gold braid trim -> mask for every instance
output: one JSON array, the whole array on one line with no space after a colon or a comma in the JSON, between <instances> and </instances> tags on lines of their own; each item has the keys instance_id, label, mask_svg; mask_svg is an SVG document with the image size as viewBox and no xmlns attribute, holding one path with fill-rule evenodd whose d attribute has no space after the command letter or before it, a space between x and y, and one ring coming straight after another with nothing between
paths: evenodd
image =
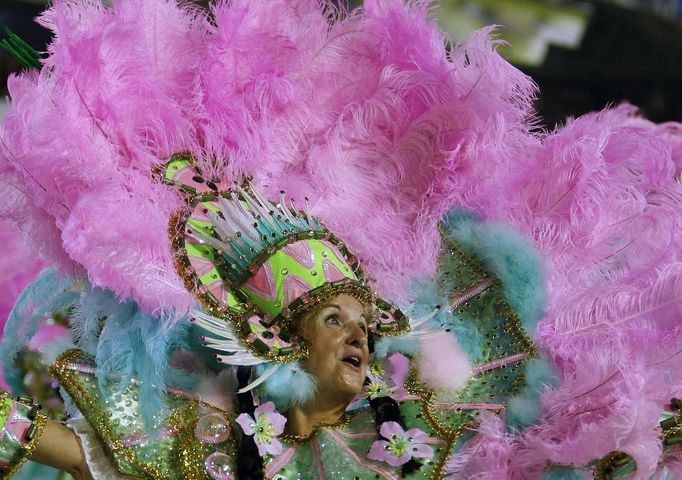
<instances>
[{"instance_id":1,"label":"gold braid trim","mask_svg":"<svg viewBox=\"0 0 682 480\"><path fill-rule=\"evenodd\" d=\"M610 476L610 473L624 464L631 458L628 454L624 452L615 451L610 453L596 464L593 475L595 480L609 480Z\"/></svg>"},{"instance_id":2,"label":"gold braid trim","mask_svg":"<svg viewBox=\"0 0 682 480\"><path fill-rule=\"evenodd\" d=\"M609 480L612 473L632 459L627 453L615 451L610 453L596 463L594 470L594 480ZM660 422L664 442L664 446L674 445L680 443L682 436L682 409L676 415L668 418Z\"/></svg>"},{"instance_id":3,"label":"gold braid trim","mask_svg":"<svg viewBox=\"0 0 682 480\"><path fill-rule=\"evenodd\" d=\"M447 462L453 454L452 449L459 438L467 431L476 426L474 421L463 423L456 428L451 428L445 425L439 420L435 406L436 400L436 394L434 390L419 382L419 378L417 368L412 365L409 372L408 377L404 385L408 392L421 398L418 401L420 411L422 418L434 432L437 436L445 441L444 452L435 463L433 470L429 476L429 480L440 480L444 478L444 469Z\"/></svg>"},{"instance_id":4,"label":"gold braid trim","mask_svg":"<svg viewBox=\"0 0 682 480\"><path fill-rule=\"evenodd\" d=\"M430 476L432 480L440 480L444 478L444 470L447 463L450 459L454 453L453 450L456 443L462 433L456 433L446 440L446 443L444 447L444 454L440 455L439 459L435 465L433 471Z\"/></svg>"},{"instance_id":5,"label":"gold braid trim","mask_svg":"<svg viewBox=\"0 0 682 480\"><path fill-rule=\"evenodd\" d=\"M203 480L206 478L204 465L204 460L209 454L196 437L194 428L199 419L196 402L190 402L187 407L172 413L168 423L177 431L177 439L180 452L177 458L184 480Z\"/></svg>"},{"instance_id":6,"label":"gold braid trim","mask_svg":"<svg viewBox=\"0 0 682 480\"><path fill-rule=\"evenodd\" d=\"M680 408L676 415L665 420L660 423L662 430L665 445L674 445L682 442L682 408Z\"/></svg>"},{"instance_id":7,"label":"gold braid trim","mask_svg":"<svg viewBox=\"0 0 682 480\"><path fill-rule=\"evenodd\" d=\"M134 478L151 478L161 480L167 479L160 472L141 461L135 452L129 448L125 444L116 434L112 426L104 414L100 410L97 401L81 383L75 374L68 368L68 364L74 362L80 357L82 352L77 349L70 349L60 355L49 369L51 375L58 380L59 384L65 388L78 409L85 417L114 461L116 468L120 473L129 475ZM141 468L146 475L140 476L125 471L118 458L123 457L130 467Z\"/></svg>"},{"instance_id":8,"label":"gold braid trim","mask_svg":"<svg viewBox=\"0 0 682 480\"><path fill-rule=\"evenodd\" d=\"M186 209L181 209L172 215L168 224L168 232L172 247L174 264L176 271L182 280L186 289L196 297L201 303L205 310L215 316L234 321L239 320L239 315L228 306L217 303L207 294L201 292L202 282L191 267L190 262L185 250L185 239L181 232L191 212Z\"/></svg>"},{"instance_id":9,"label":"gold braid trim","mask_svg":"<svg viewBox=\"0 0 682 480\"><path fill-rule=\"evenodd\" d=\"M308 435L304 435L283 434L278 437L289 444L301 444L306 442L316 435L319 429L323 428L336 429L342 429L347 427L352 419L353 415L347 412L345 412L338 420L332 421L325 421L317 423Z\"/></svg>"},{"instance_id":10,"label":"gold braid trim","mask_svg":"<svg viewBox=\"0 0 682 480\"><path fill-rule=\"evenodd\" d=\"M33 422L31 427L29 427L29 432L33 429L33 435L29 441L23 446L19 450L16 456L12 462L2 474L0 478L2 480L11 478L15 474L28 458L32 456L43 435L48 419L47 413L41 409L37 411L36 418Z\"/></svg>"}]
</instances>

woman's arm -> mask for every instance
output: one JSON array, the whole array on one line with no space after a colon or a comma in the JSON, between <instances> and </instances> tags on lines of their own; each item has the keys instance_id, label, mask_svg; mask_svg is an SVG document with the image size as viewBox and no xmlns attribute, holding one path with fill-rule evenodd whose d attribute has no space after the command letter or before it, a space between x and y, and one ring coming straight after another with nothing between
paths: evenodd
<instances>
[{"instance_id":1,"label":"woman's arm","mask_svg":"<svg viewBox=\"0 0 682 480\"><path fill-rule=\"evenodd\" d=\"M44 410L30 398L21 396L14 399L9 393L0 387L0 478L4 480L12 477L27 458L69 473L77 480L94 480L85 461L85 456L78 437L73 431L62 424L48 419Z\"/></svg>"},{"instance_id":2,"label":"woman's arm","mask_svg":"<svg viewBox=\"0 0 682 480\"><path fill-rule=\"evenodd\" d=\"M74 477L75 480L94 480L88 468L79 438L71 429L60 423L53 421L48 421L44 433L33 454L31 460L65 471Z\"/></svg>"}]
</instances>

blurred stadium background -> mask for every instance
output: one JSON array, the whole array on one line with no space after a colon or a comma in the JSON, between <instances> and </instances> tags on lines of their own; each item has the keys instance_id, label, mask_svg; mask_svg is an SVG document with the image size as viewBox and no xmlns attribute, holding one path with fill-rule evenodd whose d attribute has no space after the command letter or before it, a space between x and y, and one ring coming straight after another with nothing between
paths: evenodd
<instances>
[{"instance_id":1,"label":"blurred stadium background","mask_svg":"<svg viewBox=\"0 0 682 480\"><path fill-rule=\"evenodd\" d=\"M508 43L499 50L509 60L534 78L541 88L537 106L546 127L551 128L568 117L603 108L610 104L628 101L640 107L644 115L655 121L682 120L682 0L603 0L599 1L555 0L443 0L435 11L441 25L449 34L453 42L464 42L471 31L492 24L500 25L497 35ZM0 5L0 26L7 26L38 50L44 50L50 34L32 21L47 6L48 0L1 0ZM6 76L20 66L3 50L0 54L0 96L6 97ZM362 3L358 0L350 2L354 7ZM206 5L207 0L197 2Z\"/></svg>"}]
</instances>

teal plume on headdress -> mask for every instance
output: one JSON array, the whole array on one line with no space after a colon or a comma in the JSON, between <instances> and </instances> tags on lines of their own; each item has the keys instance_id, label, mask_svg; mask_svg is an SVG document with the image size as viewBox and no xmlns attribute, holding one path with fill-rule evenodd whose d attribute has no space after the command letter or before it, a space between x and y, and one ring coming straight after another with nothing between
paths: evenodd
<instances>
[{"instance_id":1,"label":"teal plume on headdress","mask_svg":"<svg viewBox=\"0 0 682 480\"><path fill-rule=\"evenodd\" d=\"M299 214L293 202L291 208L287 207L284 192L280 193L280 202L276 205L266 199L250 186L246 189L237 187L236 192L219 195L209 202L202 202L203 212L208 222L189 221L193 234L200 240L210 245L220 253L226 265L225 276L231 284L239 284L252 274L250 267L259 264L285 244L301 239L316 238L324 238L327 234L321 223L310 215L307 208L304 215Z\"/></svg>"}]
</instances>

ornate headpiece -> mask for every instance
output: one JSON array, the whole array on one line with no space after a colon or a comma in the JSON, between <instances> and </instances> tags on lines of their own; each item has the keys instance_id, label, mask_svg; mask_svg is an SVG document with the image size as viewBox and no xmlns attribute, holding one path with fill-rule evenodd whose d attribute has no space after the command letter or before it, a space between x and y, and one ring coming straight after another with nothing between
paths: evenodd
<instances>
[{"instance_id":1,"label":"ornate headpiece","mask_svg":"<svg viewBox=\"0 0 682 480\"><path fill-rule=\"evenodd\" d=\"M379 299L364 280L358 261L346 248L342 241L329 232L308 210L300 212L293 203L289 206L282 191L278 203L270 202L248 183L230 189L222 180L205 178L187 154L173 156L162 175L164 181L182 189L188 205L175 215L169 224L176 256L176 266L187 286L202 302L206 312L195 312L194 321L210 333L202 338L206 346L221 352L217 356L220 361L228 364L251 365L269 361L286 362L307 356L306 347L297 335L292 320L337 294L346 294L374 307L375 315L369 325L370 333L377 335L398 335L409 331L409 321L397 308Z\"/></svg>"}]
</instances>

